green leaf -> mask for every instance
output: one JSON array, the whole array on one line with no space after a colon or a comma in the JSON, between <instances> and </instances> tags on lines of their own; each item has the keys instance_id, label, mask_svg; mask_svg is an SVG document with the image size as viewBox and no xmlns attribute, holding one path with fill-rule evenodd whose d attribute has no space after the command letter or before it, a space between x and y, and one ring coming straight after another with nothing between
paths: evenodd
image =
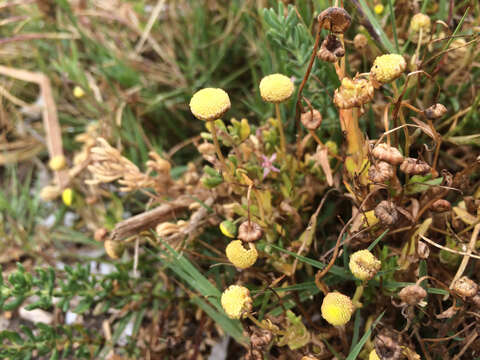
<instances>
[{"instance_id":1,"label":"green leaf","mask_svg":"<svg viewBox=\"0 0 480 360\"><path fill-rule=\"evenodd\" d=\"M364 334L360 340L354 347L345 360L355 360L359 354L367 340L368 340L373 330L377 325L384 315L386 311L383 311L377 318L373 323L366 333Z\"/></svg>"},{"instance_id":2,"label":"green leaf","mask_svg":"<svg viewBox=\"0 0 480 360\"><path fill-rule=\"evenodd\" d=\"M395 53L395 49L393 45L390 41L374 14L371 11L368 5L365 0L358 0L362 10L372 25L375 31L379 37L382 45L390 53Z\"/></svg>"}]
</instances>

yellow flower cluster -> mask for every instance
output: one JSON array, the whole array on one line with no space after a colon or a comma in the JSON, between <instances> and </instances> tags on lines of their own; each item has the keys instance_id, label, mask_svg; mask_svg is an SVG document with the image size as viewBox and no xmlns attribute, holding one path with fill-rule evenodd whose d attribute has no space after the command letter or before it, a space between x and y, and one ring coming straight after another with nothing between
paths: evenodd
<instances>
[{"instance_id":1,"label":"yellow flower cluster","mask_svg":"<svg viewBox=\"0 0 480 360\"><path fill-rule=\"evenodd\" d=\"M224 291L221 297L221 304L224 310L229 317L233 319L239 319L252 310L252 301L249 290L242 286L236 285L232 285Z\"/></svg>"},{"instance_id":2,"label":"yellow flower cluster","mask_svg":"<svg viewBox=\"0 0 480 360\"><path fill-rule=\"evenodd\" d=\"M253 243L248 243L249 249L245 248L241 240L234 240L229 243L226 249L226 255L230 262L238 268L241 269L245 269L253 265L256 261L258 257L258 253Z\"/></svg>"},{"instance_id":3,"label":"yellow flower cluster","mask_svg":"<svg viewBox=\"0 0 480 360\"><path fill-rule=\"evenodd\" d=\"M262 99L267 102L278 103L285 101L291 96L294 90L294 86L292 81L287 76L280 74L273 74L267 76L262 79L259 86Z\"/></svg>"},{"instance_id":4,"label":"yellow flower cluster","mask_svg":"<svg viewBox=\"0 0 480 360\"><path fill-rule=\"evenodd\" d=\"M222 116L230 109L231 105L228 94L224 90L217 88L205 88L196 92L191 99L189 106L194 116L201 120L208 121L219 119Z\"/></svg>"},{"instance_id":5,"label":"yellow flower cluster","mask_svg":"<svg viewBox=\"0 0 480 360\"><path fill-rule=\"evenodd\" d=\"M321 309L322 317L328 322L332 325L337 326L341 326L346 324L350 319L354 311L354 305L349 297L338 292L329 292L325 297L322 304Z\"/></svg>"},{"instance_id":6,"label":"yellow flower cluster","mask_svg":"<svg viewBox=\"0 0 480 360\"><path fill-rule=\"evenodd\" d=\"M406 62L402 55L396 54L386 54L376 58L370 72L372 78L381 84L385 84L391 82L400 76L405 71L406 67Z\"/></svg>"},{"instance_id":7,"label":"yellow flower cluster","mask_svg":"<svg viewBox=\"0 0 480 360\"><path fill-rule=\"evenodd\" d=\"M375 275L381 268L381 263L370 251L365 249L356 252L352 254L350 258L349 267L352 273L357 279L362 280L368 280L372 279Z\"/></svg>"}]
</instances>

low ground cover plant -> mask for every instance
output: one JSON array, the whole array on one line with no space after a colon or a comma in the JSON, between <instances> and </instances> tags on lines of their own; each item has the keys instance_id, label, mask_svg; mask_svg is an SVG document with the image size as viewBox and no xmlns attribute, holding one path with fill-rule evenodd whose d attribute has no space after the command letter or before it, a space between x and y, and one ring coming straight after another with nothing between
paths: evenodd
<instances>
[{"instance_id":1,"label":"low ground cover plant","mask_svg":"<svg viewBox=\"0 0 480 360\"><path fill-rule=\"evenodd\" d=\"M42 173L53 175L41 184L32 170L21 166L4 171L9 190L1 193L2 227L7 255L0 290L0 307L8 324L0 333L0 353L3 358L216 359L473 359L480 357L479 186L480 155L478 151L479 5L471 2L377 2L360 0L347 3L322 1L293 3L240 1L232 4L158 1L137 44L136 57L124 57L120 45L107 39L131 41L127 34L108 33L100 42L91 26L87 4L37 2L38 11L46 25L64 26L75 39L59 45L70 51L56 60L55 71L64 77L73 103L59 101L60 124L75 123L75 117L100 117L100 121L84 120L80 130L64 136L64 149L55 155L51 117L47 133L50 155ZM150 55L173 67L171 75L165 68L150 71L165 82L149 78ZM86 74L76 66L84 63L76 42L95 55ZM152 28L157 20L184 30L184 37ZM10 91L4 90L12 113L26 109ZM2 75L24 80L29 76L4 66ZM139 10L126 6L117 21L125 21ZM223 26L227 35L212 39L210 33ZM4 137L22 137L18 128L6 130ZM40 76L38 86L48 93L50 85ZM40 153L33 144L26 160ZM163 53L157 39L170 43ZM93 5L93 15L108 16ZM115 113L109 113L107 99L115 106Z\"/></svg>"}]
</instances>

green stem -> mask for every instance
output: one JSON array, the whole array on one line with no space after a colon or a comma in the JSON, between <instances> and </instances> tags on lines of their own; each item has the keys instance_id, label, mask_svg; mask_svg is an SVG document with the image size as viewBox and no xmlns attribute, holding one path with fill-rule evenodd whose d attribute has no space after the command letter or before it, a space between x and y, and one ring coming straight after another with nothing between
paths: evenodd
<instances>
[{"instance_id":1,"label":"green stem","mask_svg":"<svg viewBox=\"0 0 480 360\"><path fill-rule=\"evenodd\" d=\"M354 294L352 301L352 302L356 309L363 307L363 305L360 301L364 291L365 283L362 282L360 285L358 285Z\"/></svg>"},{"instance_id":2,"label":"green stem","mask_svg":"<svg viewBox=\"0 0 480 360\"><path fill-rule=\"evenodd\" d=\"M280 137L281 146L281 150L282 158L283 156L285 159L286 154L286 142L283 127L280 110L279 103L275 103L276 116L277 118L278 126Z\"/></svg>"},{"instance_id":3,"label":"green stem","mask_svg":"<svg viewBox=\"0 0 480 360\"><path fill-rule=\"evenodd\" d=\"M228 167L226 165L225 159L221 151L219 142L217 137L216 130L215 120L214 120L212 121L211 122L211 130L212 136L216 151L218 157L222 165L222 167L226 170L224 171L228 171Z\"/></svg>"}]
</instances>

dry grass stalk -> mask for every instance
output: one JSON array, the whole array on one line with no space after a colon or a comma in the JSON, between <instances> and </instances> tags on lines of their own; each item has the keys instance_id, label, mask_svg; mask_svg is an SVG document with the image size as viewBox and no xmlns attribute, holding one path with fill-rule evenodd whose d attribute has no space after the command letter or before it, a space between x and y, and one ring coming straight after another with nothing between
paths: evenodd
<instances>
[{"instance_id":1,"label":"dry grass stalk","mask_svg":"<svg viewBox=\"0 0 480 360\"><path fill-rule=\"evenodd\" d=\"M60 125L58 119L56 105L53 96L51 84L49 78L42 73L32 72L24 70L0 66L0 74L24 81L36 83L40 88L41 96L46 104L43 107L43 119L46 136L46 141L49 153L50 159L56 156L64 156L62 142ZM58 185L62 188L66 186L69 180L68 177L68 172L65 170L55 171L55 179Z\"/></svg>"}]
</instances>

